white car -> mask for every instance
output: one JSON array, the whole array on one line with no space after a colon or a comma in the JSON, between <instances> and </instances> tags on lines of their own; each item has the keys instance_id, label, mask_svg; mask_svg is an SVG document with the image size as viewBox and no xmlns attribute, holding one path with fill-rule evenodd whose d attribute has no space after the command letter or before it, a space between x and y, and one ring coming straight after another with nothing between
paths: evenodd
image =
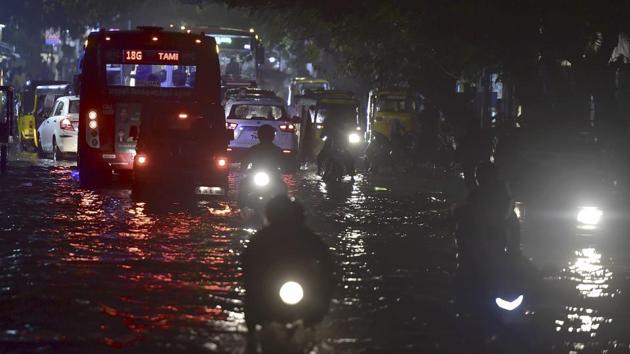
<instances>
[{"instance_id":1,"label":"white car","mask_svg":"<svg viewBox=\"0 0 630 354\"><path fill-rule=\"evenodd\" d=\"M276 129L276 135L273 143L281 149L286 158L286 163L285 167L289 170L295 170L297 166L298 145L299 139L299 125L287 116L286 106L283 100L277 97L269 98L255 98L247 97L231 99L226 105L230 111L226 111L227 128L234 130L234 139L229 143L228 152L232 161L240 161L249 148L259 143L258 130L262 125L270 125Z\"/></svg>"},{"instance_id":2,"label":"white car","mask_svg":"<svg viewBox=\"0 0 630 354\"><path fill-rule=\"evenodd\" d=\"M52 111L52 115L42 122L38 129L38 134L40 153L45 154L52 154L54 159L77 153L79 113L79 96L64 96L57 99Z\"/></svg>"}]
</instances>

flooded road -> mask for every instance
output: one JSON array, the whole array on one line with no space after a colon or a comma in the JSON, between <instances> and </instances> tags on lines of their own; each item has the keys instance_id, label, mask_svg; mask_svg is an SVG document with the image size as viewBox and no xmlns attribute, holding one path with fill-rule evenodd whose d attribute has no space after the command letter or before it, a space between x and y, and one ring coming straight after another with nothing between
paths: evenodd
<instances>
[{"instance_id":1,"label":"flooded road","mask_svg":"<svg viewBox=\"0 0 630 354\"><path fill-rule=\"evenodd\" d=\"M239 257L254 229L242 222L233 194L227 202L157 205L133 201L124 185L95 191L80 189L71 162L53 162L28 156L12 163L9 175L0 177L0 303L0 352L87 353L126 352L242 353L245 341ZM291 193L305 204L309 224L332 249L338 269L339 283L330 312L318 332L318 353L438 353L461 352L468 332L459 325L453 301L457 251L449 225L434 222L438 213L448 207L452 190L449 179L425 179L418 177L359 177L356 182L334 187L323 185L312 172L303 172L288 180ZM570 239L565 235L550 237L538 229L527 229L523 239L525 253L544 276L537 300L533 302L527 329L510 335L514 340L505 351L518 353L630 353L630 282L628 241L610 245L603 239ZM238 174L231 172L231 188L236 187Z\"/></svg>"}]
</instances>

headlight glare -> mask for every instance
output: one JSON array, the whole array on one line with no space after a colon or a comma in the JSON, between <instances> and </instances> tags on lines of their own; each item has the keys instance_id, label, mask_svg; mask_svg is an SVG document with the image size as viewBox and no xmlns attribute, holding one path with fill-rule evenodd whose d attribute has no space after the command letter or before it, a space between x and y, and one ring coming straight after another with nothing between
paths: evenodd
<instances>
[{"instance_id":1,"label":"headlight glare","mask_svg":"<svg viewBox=\"0 0 630 354\"><path fill-rule=\"evenodd\" d=\"M360 135L356 133L350 133L348 136L349 143L354 144L356 144L360 142L361 140Z\"/></svg>"},{"instance_id":2,"label":"headlight glare","mask_svg":"<svg viewBox=\"0 0 630 354\"><path fill-rule=\"evenodd\" d=\"M265 172L256 172L254 176L254 182L256 186L263 187L268 185L270 181L270 179L269 175Z\"/></svg>"},{"instance_id":3,"label":"headlight glare","mask_svg":"<svg viewBox=\"0 0 630 354\"><path fill-rule=\"evenodd\" d=\"M577 221L581 224L590 226L594 226L598 225L601 220L603 216L603 211L597 207L587 206L589 207L581 207L577 214Z\"/></svg>"},{"instance_id":4,"label":"headlight glare","mask_svg":"<svg viewBox=\"0 0 630 354\"><path fill-rule=\"evenodd\" d=\"M284 283L281 287L279 291L279 295L282 301L286 304L291 305L295 305L299 303L303 298L304 294L302 286L298 283L294 281L289 281Z\"/></svg>"}]
</instances>

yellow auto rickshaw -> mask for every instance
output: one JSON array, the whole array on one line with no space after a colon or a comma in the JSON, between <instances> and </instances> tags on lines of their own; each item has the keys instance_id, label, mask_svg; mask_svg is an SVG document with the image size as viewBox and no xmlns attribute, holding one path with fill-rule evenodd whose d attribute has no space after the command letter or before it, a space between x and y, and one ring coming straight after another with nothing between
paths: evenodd
<instances>
[{"instance_id":1,"label":"yellow auto rickshaw","mask_svg":"<svg viewBox=\"0 0 630 354\"><path fill-rule=\"evenodd\" d=\"M394 89L382 90L376 89L369 92L367 118L368 116L368 130L369 140L384 138L389 142L392 137L392 130L397 129L407 132L415 132L417 129L417 117L421 107L421 97L411 94L407 89Z\"/></svg>"},{"instance_id":2,"label":"yellow auto rickshaw","mask_svg":"<svg viewBox=\"0 0 630 354\"><path fill-rule=\"evenodd\" d=\"M22 94L20 104L20 109L17 121L18 136L23 149L27 150L39 148L39 143L37 135L37 130L40 124L49 117L52 109L57 98L62 96L73 95L72 85L67 82L61 81L35 81L27 83Z\"/></svg>"},{"instance_id":3,"label":"yellow auto rickshaw","mask_svg":"<svg viewBox=\"0 0 630 354\"><path fill-rule=\"evenodd\" d=\"M296 103L295 97L299 95L303 95L307 93L307 91L314 91L331 90L331 85L327 80L321 79L317 79L302 77L297 77L292 79L289 86L288 101L288 106L292 106Z\"/></svg>"},{"instance_id":4,"label":"yellow auto rickshaw","mask_svg":"<svg viewBox=\"0 0 630 354\"><path fill-rule=\"evenodd\" d=\"M324 145L322 132L327 120L332 119L343 119L347 124L359 129L359 102L354 96L352 92L335 90L314 90L308 94L295 97L296 109L302 125L300 148L302 158L301 162L311 161L319 154Z\"/></svg>"}]
</instances>

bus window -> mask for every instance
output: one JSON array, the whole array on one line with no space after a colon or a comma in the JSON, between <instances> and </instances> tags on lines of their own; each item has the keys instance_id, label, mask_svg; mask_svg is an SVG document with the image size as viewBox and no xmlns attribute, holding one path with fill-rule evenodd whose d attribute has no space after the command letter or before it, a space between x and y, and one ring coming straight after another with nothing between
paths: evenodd
<instances>
[{"instance_id":1,"label":"bus window","mask_svg":"<svg viewBox=\"0 0 630 354\"><path fill-rule=\"evenodd\" d=\"M194 78L196 71L196 66L190 65L171 65L133 64L107 64L107 82L108 86L143 87L185 88L192 88L194 85Z\"/></svg>"}]
</instances>

